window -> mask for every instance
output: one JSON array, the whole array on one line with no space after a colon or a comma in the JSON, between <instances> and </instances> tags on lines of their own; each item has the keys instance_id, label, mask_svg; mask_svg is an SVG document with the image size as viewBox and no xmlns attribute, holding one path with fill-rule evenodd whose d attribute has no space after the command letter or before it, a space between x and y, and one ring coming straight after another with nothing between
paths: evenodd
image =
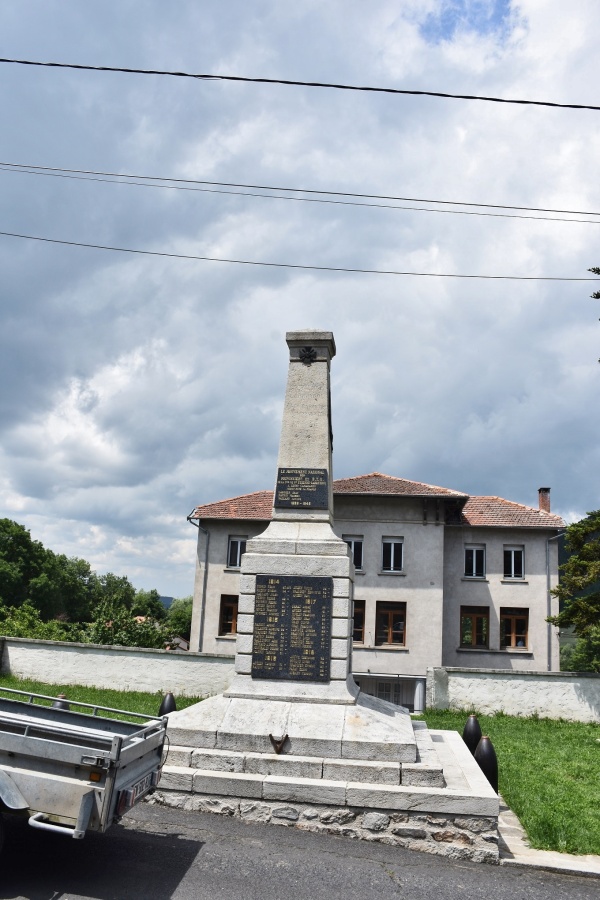
<instances>
[{"instance_id":1,"label":"window","mask_svg":"<svg viewBox=\"0 0 600 900\"><path fill-rule=\"evenodd\" d=\"M406 603L398 603L378 602L376 608L376 645L393 645L404 646L406 637Z\"/></svg>"},{"instance_id":2,"label":"window","mask_svg":"<svg viewBox=\"0 0 600 900\"><path fill-rule=\"evenodd\" d=\"M504 546L504 578L522 579L524 576L524 550L523 546Z\"/></svg>"},{"instance_id":3,"label":"window","mask_svg":"<svg viewBox=\"0 0 600 900\"><path fill-rule=\"evenodd\" d=\"M347 543L350 550L351 557L356 570L363 570L363 536L343 535L343 540Z\"/></svg>"},{"instance_id":4,"label":"window","mask_svg":"<svg viewBox=\"0 0 600 900\"><path fill-rule=\"evenodd\" d=\"M396 705L404 705L402 695L402 687L397 683L383 682L377 682L376 691L376 696L380 699L393 703Z\"/></svg>"},{"instance_id":5,"label":"window","mask_svg":"<svg viewBox=\"0 0 600 900\"><path fill-rule=\"evenodd\" d=\"M239 568L241 563L241 556L245 551L247 538L244 536L230 536L228 545L227 564L227 568Z\"/></svg>"},{"instance_id":6,"label":"window","mask_svg":"<svg viewBox=\"0 0 600 900\"><path fill-rule=\"evenodd\" d=\"M364 631L365 609L365 601L355 600L354 603L353 626L353 641L357 643L364 643Z\"/></svg>"},{"instance_id":7,"label":"window","mask_svg":"<svg viewBox=\"0 0 600 900\"><path fill-rule=\"evenodd\" d=\"M237 631L238 599L238 595L221 595L220 613L219 622L219 636L235 635Z\"/></svg>"},{"instance_id":8,"label":"window","mask_svg":"<svg viewBox=\"0 0 600 900\"><path fill-rule=\"evenodd\" d=\"M500 613L500 648L527 648L528 644L528 619L529 611L525 608L501 608Z\"/></svg>"},{"instance_id":9,"label":"window","mask_svg":"<svg viewBox=\"0 0 600 900\"><path fill-rule=\"evenodd\" d=\"M489 632L489 607L462 606L460 617L460 647L488 648Z\"/></svg>"},{"instance_id":10,"label":"window","mask_svg":"<svg viewBox=\"0 0 600 900\"><path fill-rule=\"evenodd\" d=\"M377 682L377 697L382 700L389 702L391 702L392 697L391 684L388 682Z\"/></svg>"},{"instance_id":11,"label":"window","mask_svg":"<svg viewBox=\"0 0 600 900\"><path fill-rule=\"evenodd\" d=\"M382 540L382 571L387 572L398 572L402 571L403 561L403 538L385 537Z\"/></svg>"},{"instance_id":12,"label":"window","mask_svg":"<svg viewBox=\"0 0 600 900\"><path fill-rule=\"evenodd\" d=\"M485 578L485 545L465 545L465 569L464 571L465 577Z\"/></svg>"}]
</instances>

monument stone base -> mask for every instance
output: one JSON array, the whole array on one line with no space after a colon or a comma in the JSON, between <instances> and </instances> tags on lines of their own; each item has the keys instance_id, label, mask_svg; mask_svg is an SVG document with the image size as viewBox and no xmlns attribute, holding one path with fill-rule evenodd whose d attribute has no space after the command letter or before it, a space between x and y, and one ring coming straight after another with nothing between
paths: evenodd
<instances>
[{"instance_id":1,"label":"monument stone base","mask_svg":"<svg viewBox=\"0 0 600 900\"><path fill-rule=\"evenodd\" d=\"M412 721L405 709L360 693L354 706L235 698L219 695L169 716L170 749L158 789L150 802L197 811L208 811L238 817L245 821L274 824L380 842L456 858L498 863L498 827L499 801L457 732L429 731L424 722Z\"/></svg>"}]
</instances>

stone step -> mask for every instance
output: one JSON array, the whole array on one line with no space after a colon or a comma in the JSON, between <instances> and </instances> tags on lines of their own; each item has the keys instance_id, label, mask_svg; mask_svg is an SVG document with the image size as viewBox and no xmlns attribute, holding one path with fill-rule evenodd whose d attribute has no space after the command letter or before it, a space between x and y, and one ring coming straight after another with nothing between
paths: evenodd
<instances>
[{"instance_id":1,"label":"stone step","mask_svg":"<svg viewBox=\"0 0 600 900\"><path fill-rule=\"evenodd\" d=\"M420 812L486 816L498 816L498 798L490 789L485 796L475 795L470 792L458 792L443 788L400 785L375 784L319 779L197 769L179 766L164 766L159 786L159 794L201 794L211 796L311 804Z\"/></svg>"},{"instance_id":2,"label":"stone step","mask_svg":"<svg viewBox=\"0 0 600 900\"><path fill-rule=\"evenodd\" d=\"M399 786L403 785L441 787L445 786L442 768L434 758L435 751L428 755L427 761L414 763L397 763L347 759L306 757L283 754L242 753L230 751L171 746L163 773L166 774L176 769L178 774L200 770L212 772L276 776L317 780Z\"/></svg>"}]
</instances>

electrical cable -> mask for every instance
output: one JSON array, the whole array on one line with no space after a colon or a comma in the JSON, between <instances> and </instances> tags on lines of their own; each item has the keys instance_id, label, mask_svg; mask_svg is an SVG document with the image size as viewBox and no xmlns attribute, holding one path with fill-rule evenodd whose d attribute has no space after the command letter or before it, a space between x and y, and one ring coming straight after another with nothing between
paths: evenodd
<instances>
[{"instance_id":1,"label":"electrical cable","mask_svg":"<svg viewBox=\"0 0 600 900\"><path fill-rule=\"evenodd\" d=\"M122 173L98 172L91 170L67 169L0 162L0 171L65 178L79 180L133 185L137 186L241 196L251 196L263 198L372 208L395 209L410 211L436 212L489 217L514 218L529 220L571 222L589 224L600 224L600 219L594 220L472 211L437 209L378 203L369 203L329 199L333 196L398 200L416 203L431 203L492 209L512 209L535 212L553 212L571 215L592 215L600 217L600 213L592 212L537 208L455 201L410 198L305 189L205 181L192 179L182 179ZM293 197L256 193L261 190L279 191L328 195L325 197ZM216 187L246 187L250 191L221 190ZM214 188L191 187L194 184L214 185ZM156 182L182 182L170 184L152 184Z\"/></svg>"},{"instance_id":2,"label":"electrical cable","mask_svg":"<svg viewBox=\"0 0 600 900\"><path fill-rule=\"evenodd\" d=\"M547 107L555 108L600 111L600 106L519 99L428 91L353 85L340 83L314 82L286 79L262 78L228 75L202 74L178 71L105 66L50 62L5 58L0 58L0 63L90 71L148 75L168 76L210 81L224 81L334 89L350 91L383 93L395 95L406 95L434 97L448 99L476 100L489 102Z\"/></svg>"},{"instance_id":3,"label":"electrical cable","mask_svg":"<svg viewBox=\"0 0 600 900\"><path fill-rule=\"evenodd\" d=\"M282 263L224 258L139 249L72 241L4 231L0 231L0 236L10 237L53 244L133 254L180 259L216 262L242 265L303 270L364 274L470 279L526 281L581 282L600 281L600 277L592 278L582 277L529 276L458 274L436 273L355 268Z\"/></svg>"}]
</instances>

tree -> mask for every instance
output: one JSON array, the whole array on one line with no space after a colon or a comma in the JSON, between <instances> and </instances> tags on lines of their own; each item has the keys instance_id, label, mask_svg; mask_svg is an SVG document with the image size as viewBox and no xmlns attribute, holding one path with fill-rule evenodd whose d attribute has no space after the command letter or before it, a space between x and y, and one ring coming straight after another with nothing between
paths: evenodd
<instances>
[{"instance_id":1,"label":"tree","mask_svg":"<svg viewBox=\"0 0 600 900\"><path fill-rule=\"evenodd\" d=\"M159 621L165 620L167 613L165 606L160 599L160 595L156 589L146 590L141 589L136 591L135 596L131 610L133 615L138 616L150 616Z\"/></svg>"},{"instance_id":2,"label":"tree","mask_svg":"<svg viewBox=\"0 0 600 900\"><path fill-rule=\"evenodd\" d=\"M589 271L593 273L593 274L600 275L600 268L598 267L593 267L588 270ZM590 296L594 299L600 299L600 291L596 291Z\"/></svg>"},{"instance_id":3,"label":"tree","mask_svg":"<svg viewBox=\"0 0 600 900\"><path fill-rule=\"evenodd\" d=\"M42 575L46 554L45 547L38 541L32 540L29 531L19 524L9 519L0 519L0 599L10 606L19 606L27 599L30 581Z\"/></svg>"},{"instance_id":4,"label":"tree","mask_svg":"<svg viewBox=\"0 0 600 900\"><path fill-rule=\"evenodd\" d=\"M566 548L570 555L566 563L561 566L561 576L559 584L552 592L560 600L561 610L557 616L551 617L547 620L560 627L572 627L579 640L570 658L570 665L576 670L600 672L600 509L587 514L586 518L569 526L566 533Z\"/></svg>"},{"instance_id":5,"label":"tree","mask_svg":"<svg viewBox=\"0 0 600 900\"><path fill-rule=\"evenodd\" d=\"M588 270L589 271L597 275L600 275L600 268L598 267L593 267ZM594 299L600 299L600 291L596 291L590 296ZM598 361L600 362L600 358Z\"/></svg>"},{"instance_id":6,"label":"tree","mask_svg":"<svg viewBox=\"0 0 600 900\"><path fill-rule=\"evenodd\" d=\"M94 574L86 560L58 555L43 546L41 542L32 539L28 530L18 523L8 519L0 519L0 599L9 606L18 607L27 602L39 610L42 619L63 618L73 621L89 619L93 603Z\"/></svg>"},{"instance_id":7,"label":"tree","mask_svg":"<svg viewBox=\"0 0 600 900\"><path fill-rule=\"evenodd\" d=\"M115 600L110 600L101 603L97 609L94 620L91 624L85 627L83 640L90 643L163 649L171 636L171 631L151 617L146 617L142 621L138 621L132 612Z\"/></svg>"},{"instance_id":8,"label":"tree","mask_svg":"<svg viewBox=\"0 0 600 900\"><path fill-rule=\"evenodd\" d=\"M29 531L20 524L9 519L0 519L0 635L65 640L76 640L144 647L163 647L172 635L172 631L158 624L167 618L157 590L136 590L127 577L113 574L97 575L86 560L54 553L32 538ZM71 628L67 623L87 623L84 629L74 624ZM144 617L145 621L137 622L135 616Z\"/></svg>"},{"instance_id":9,"label":"tree","mask_svg":"<svg viewBox=\"0 0 600 900\"><path fill-rule=\"evenodd\" d=\"M132 608L136 595L136 591L134 587L126 576L117 576L110 572L100 576L95 575L93 592L96 603L110 602L129 610Z\"/></svg>"},{"instance_id":10,"label":"tree","mask_svg":"<svg viewBox=\"0 0 600 900\"><path fill-rule=\"evenodd\" d=\"M56 557L60 574L61 586L62 613L68 620L81 622L91 620L94 606L94 593L97 577L91 568L90 563L84 559L60 555Z\"/></svg>"},{"instance_id":11,"label":"tree","mask_svg":"<svg viewBox=\"0 0 600 900\"><path fill-rule=\"evenodd\" d=\"M174 599L167 613L167 625L174 635L190 640L193 600L192 595L184 598Z\"/></svg>"}]
</instances>

